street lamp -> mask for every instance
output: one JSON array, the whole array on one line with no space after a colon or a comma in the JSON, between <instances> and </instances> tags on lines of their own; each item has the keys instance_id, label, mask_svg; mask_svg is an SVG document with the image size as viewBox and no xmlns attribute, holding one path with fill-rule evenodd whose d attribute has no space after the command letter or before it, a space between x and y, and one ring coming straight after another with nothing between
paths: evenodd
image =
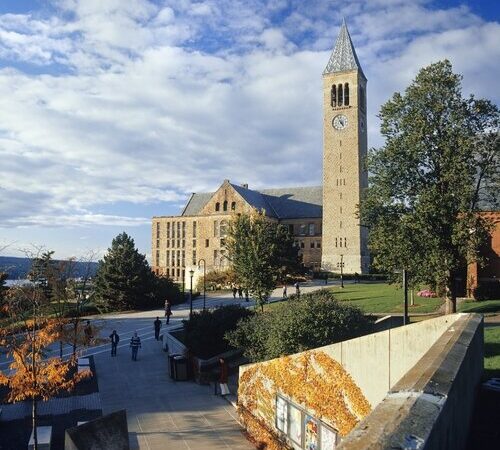
<instances>
[{"instance_id":1,"label":"street lamp","mask_svg":"<svg viewBox=\"0 0 500 450\"><path fill-rule=\"evenodd\" d=\"M344 288L343 277L343 269L344 265L343 258L343 254L341 254L340 257L341 258L340 263L340 274L341 288Z\"/></svg>"},{"instance_id":2,"label":"street lamp","mask_svg":"<svg viewBox=\"0 0 500 450\"><path fill-rule=\"evenodd\" d=\"M194 271L192 268L189 272L190 276L190 319L191 319L193 311L193 279Z\"/></svg>"},{"instance_id":3,"label":"street lamp","mask_svg":"<svg viewBox=\"0 0 500 450\"><path fill-rule=\"evenodd\" d=\"M199 267L201 262L203 262L203 311L205 311L206 307L206 262L203 258L198 261L198 267Z\"/></svg>"}]
</instances>

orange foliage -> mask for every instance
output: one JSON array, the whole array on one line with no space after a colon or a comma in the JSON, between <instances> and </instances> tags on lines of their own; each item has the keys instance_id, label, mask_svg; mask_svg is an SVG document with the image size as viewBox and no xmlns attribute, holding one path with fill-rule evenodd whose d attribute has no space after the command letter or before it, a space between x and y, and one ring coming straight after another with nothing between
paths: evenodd
<instances>
[{"instance_id":1,"label":"orange foliage","mask_svg":"<svg viewBox=\"0 0 500 450\"><path fill-rule=\"evenodd\" d=\"M284 448L276 433L262 424L274 424L275 416L275 400L277 392L283 394L302 406L316 417L324 421L337 430L342 437L346 435L370 412L371 407L360 389L341 365L323 352L307 351L295 357L288 356L252 366L243 373L240 379L238 398L240 414L250 434L267 449Z\"/></svg>"},{"instance_id":2,"label":"orange foliage","mask_svg":"<svg viewBox=\"0 0 500 450\"><path fill-rule=\"evenodd\" d=\"M5 385L9 387L8 401L15 402L30 399L41 399L46 400L60 392L72 390L81 379L91 376L90 372L71 373L71 369L76 367L76 356L64 361L59 358L46 358L44 353L51 344L60 340L61 325L57 320L45 319L33 320L26 320L26 332L14 335L9 334L4 330L0 330L0 346L8 348L8 355L13 358L8 371L0 372L0 385Z\"/></svg>"}]
</instances>

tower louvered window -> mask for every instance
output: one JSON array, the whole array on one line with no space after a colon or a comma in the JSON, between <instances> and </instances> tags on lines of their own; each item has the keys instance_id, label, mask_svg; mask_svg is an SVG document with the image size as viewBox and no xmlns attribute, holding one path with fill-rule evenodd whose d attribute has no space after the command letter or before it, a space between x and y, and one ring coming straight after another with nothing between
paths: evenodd
<instances>
[{"instance_id":1,"label":"tower louvered window","mask_svg":"<svg viewBox=\"0 0 500 450\"><path fill-rule=\"evenodd\" d=\"M331 105L332 107L336 107L337 105L337 94L336 85L332 85L331 90Z\"/></svg>"},{"instance_id":2,"label":"tower louvered window","mask_svg":"<svg viewBox=\"0 0 500 450\"><path fill-rule=\"evenodd\" d=\"M345 106L349 106L349 85L350 84L346 83L344 85L344 104Z\"/></svg>"},{"instance_id":3,"label":"tower louvered window","mask_svg":"<svg viewBox=\"0 0 500 450\"><path fill-rule=\"evenodd\" d=\"M337 103L339 107L342 106L343 106L343 97L344 99L343 92L343 88L342 84L339 84L338 87L338 99Z\"/></svg>"}]
</instances>

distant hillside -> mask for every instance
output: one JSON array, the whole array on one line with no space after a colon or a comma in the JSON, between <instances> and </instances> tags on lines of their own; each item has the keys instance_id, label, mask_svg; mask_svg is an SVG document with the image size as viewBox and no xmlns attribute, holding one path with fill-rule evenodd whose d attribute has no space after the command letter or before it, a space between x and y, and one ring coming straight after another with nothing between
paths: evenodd
<instances>
[{"instance_id":1,"label":"distant hillside","mask_svg":"<svg viewBox=\"0 0 500 450\"><path fill-rule=\"evenodd\" d=\"M26 279L31 266L31 261L29 258L9 257L0 256L0 272L5 272L9 274L9 279ZM86 267L87 263L76 262L75 271L75 277L79 277L84 275L86 271ZM94 276L98 267L98 263L91 263L91 276Z\"/></svg>"}]
</instances>

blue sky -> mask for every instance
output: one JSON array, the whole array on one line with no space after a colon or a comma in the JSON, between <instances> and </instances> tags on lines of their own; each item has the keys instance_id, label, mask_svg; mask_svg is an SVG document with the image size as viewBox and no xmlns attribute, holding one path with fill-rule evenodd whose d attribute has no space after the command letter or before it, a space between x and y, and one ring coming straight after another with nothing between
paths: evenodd
<instances>
[{"instance_id":1,"label":"blue sky","mask_svg":"<svg viewBox=\"0 0 500 450\"><path fill-rule=\"evenodd\" d=\"M151 216L177 214L192 191L214 191L224 178L256 188L321 184L321 73L327 62L344 15L368 81L369 146L381 145L376 115L382 103L410 82L420 67L444 58L450 59L456 71L463 74L464 92L500 102L497 79L500 72L500 7L496 1L364 0L339 1L335 0L210 0L202 1L180 0L3 0L0 4L0 255L18 255L33 243L56 251L57 257L82 256L92 249L101 256L117 233L127 230L143 253L150 254L150 226Z\"/></svg>"}]
</instances>

